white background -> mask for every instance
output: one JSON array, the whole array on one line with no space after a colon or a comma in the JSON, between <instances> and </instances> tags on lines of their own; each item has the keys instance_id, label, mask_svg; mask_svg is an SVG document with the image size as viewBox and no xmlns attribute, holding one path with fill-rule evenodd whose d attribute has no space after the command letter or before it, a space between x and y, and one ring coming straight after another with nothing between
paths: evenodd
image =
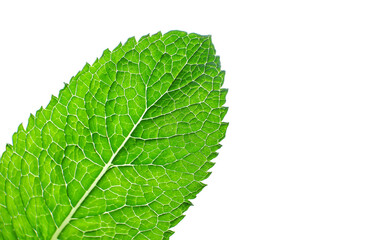
<instances>
[{"instance_id":1,"label":"white background","mask_svg":"<svg viewBox=\"0 0 367 240\"><path fill-rule=\"evenodd\" d=\"M249 1L62 1L0 1L0 145L1 153L19 124L26 121L30 113L35 113L40 106L46 106L52 94L56 95L66 82L82 68L86 62L92 63L106 47L113 49L120 41L125 42L128 37L176 29L203 34L211 34L226 73L225 87L229 88L227 105L230 109L226 119L230 125L211 177L206 181L208 185L193 202L195 206L189 209L185 218L174 230L173 240L284 240L367 239L367 10L366 1L327 1L323 0L291 1L253 0Z\"/></svg>"}]
</instances>

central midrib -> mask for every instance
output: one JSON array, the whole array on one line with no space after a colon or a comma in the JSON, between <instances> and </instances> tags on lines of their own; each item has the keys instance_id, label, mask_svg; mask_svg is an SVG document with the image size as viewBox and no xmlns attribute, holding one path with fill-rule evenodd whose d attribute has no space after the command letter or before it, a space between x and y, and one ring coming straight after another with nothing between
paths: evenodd
<instances>
[{"instance_id":1,"label":"central midrib","mask_svg":"<svg viewBox=\"0 0 367 240\"><path fill-rule=\"evenodd\" d=\"M131 136L135 129L139 124L143 118L145 114L150 107L148 107L143 113L138 121L134 126L127 137L126 137L124 141L118 149L112 156L100 173L82 197L78 202L72 209L68 215L57 229L53 235L51 239L53 240L57 240L58 236L70 221L72 217L79 208L80 206L89 195L90 193L98 183L102 177L103 177L110 167L113 161L117 155L124 146ZM153 106L154 104L150 105Z\"/></svg>"}]
</instances>

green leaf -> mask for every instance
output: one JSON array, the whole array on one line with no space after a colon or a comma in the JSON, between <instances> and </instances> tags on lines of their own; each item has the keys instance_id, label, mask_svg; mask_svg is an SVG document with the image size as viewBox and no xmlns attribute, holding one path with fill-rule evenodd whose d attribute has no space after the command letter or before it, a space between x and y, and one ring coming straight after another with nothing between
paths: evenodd
<instances>
[{"instance_id":1,"label":"green leaf","mask_svg":"<svg viewBox=\"0 0 367 240\"><path fill-rule=\"evenodd\" d=\"M222 122L228 108L223 107L227 90L222 88L224 73L220 68L220 61L209 37L177 31L172 31L165 34L145 35L138 42L131 37L124 45L120 44L113 51L105 50L102 56L91 65L87 64L60 92L58 97L53 97L47 107L39 109L35 116L31 115L26 128L21 125L13 137L13 145L8 145L0 160L0 239L79 239L83 238L114 239L168 239L173 233L170 229L183 218L183 214L191 205L190 201L206 186L201 182L209 176L208 170L215 164L210 161L216 156L228 124Z\"/></svg>"}]
</instances>

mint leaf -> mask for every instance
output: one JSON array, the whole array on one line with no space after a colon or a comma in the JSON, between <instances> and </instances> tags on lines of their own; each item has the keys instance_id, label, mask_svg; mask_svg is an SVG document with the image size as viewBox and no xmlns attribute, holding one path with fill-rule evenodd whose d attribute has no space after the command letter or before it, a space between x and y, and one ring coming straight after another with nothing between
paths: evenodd
<instances>
[{"instance_id":1,"label":"mint leaf","mask_svg":"<svg viewBox=\"0 0 367 240\"><path fill-rule=\"evenodd\" d=\"M209 176L208 170L213 166L212 159L217 156L216 150L220 148L219 141L224 138L227 124L222 121L228 109L223 106L227 90L221 88L224 78L224 72L220 70L220 62L209 36L173 31L165 34L145 35L138 42L132 37L124 45L120 44L113 51L107 50L91 65L87 64L60 92L58 97L53 97L47 107L39 109L35 116L31 115L26 128L21 125L13 137L13 145L8 145L0 160L0 239L71 239L92 238L115 239L167 239L174 233L169 230L183 218L183 214L191 204L189 200L195 198L204 186L202 181Z\"/></svg>"}]
</instances>

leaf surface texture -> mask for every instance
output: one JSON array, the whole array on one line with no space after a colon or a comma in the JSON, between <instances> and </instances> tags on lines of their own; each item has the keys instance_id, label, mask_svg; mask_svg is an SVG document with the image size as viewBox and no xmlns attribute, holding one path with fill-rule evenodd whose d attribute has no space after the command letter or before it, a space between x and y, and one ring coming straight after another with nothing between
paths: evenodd
<instances>
[{"instance_id":1,"label":"leaf surface texture","mask_svg":"<svg viewBox=\"0 0 367 240\"><path fill-rule=\"evenodd\" d=\"M173 233L170 229L183 218L183 214L191 205L190 201L206 186L201 182L209 176L208 170L213 166L212 159L216 156L228 124L222 122L227 110L224 104L227 90L221 88L225 76L210 37L178 31L172 31L163 35L159 33L144 36L138 41L131 37L124 45L118 45L113 51L107 50L92 65L88 64L62 89L57 97L53 97L48 105L29 117L26 129L21 124L13 137L13 145L8 145L0 160L0 239L168 239Z\"/></svg>"}]
</instances>

